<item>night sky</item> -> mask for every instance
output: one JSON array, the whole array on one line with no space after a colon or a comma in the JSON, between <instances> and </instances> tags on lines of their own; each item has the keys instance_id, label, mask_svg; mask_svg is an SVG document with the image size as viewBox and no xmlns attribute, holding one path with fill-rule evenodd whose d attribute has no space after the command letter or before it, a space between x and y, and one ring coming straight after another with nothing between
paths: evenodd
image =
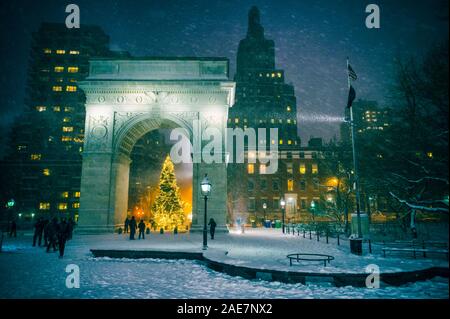
<instances>
[{"instance_id":1,"label":"night sky","mask_svg":"<svg viewBox=\"0 0 450 319\"><path fill-rule=\"evenodd\" d=\"M224 56L230 59L233 76L238 43L246 34L248 9L255 4L261 9L261 21L267 37L275 41L277 67L285 70L287 80L295 86L299 112L299 131L304 144L311 135L329 138L338 133L338 123L343 114L347 96L346 67L346 56L350 56L352 66L360 78L355 84L358 98L377 100L382 104L389 104L389 90L392 84L393 60L396 56L414 55L420 57L431 45L448 40L448 1L434 0L423 1L383 0L301 0L296 1L268 0L259 1L255 0L197 1L193 0L125 1L120 0L34 1L1 1L0 8L1 29L0 118L0 128L4 134L15 116L23 110L27 66L31 33L37 30L41 22L65 22L65 6L70 3L79 4L81 12L81 23L100 25L110 37L112 49L125 50L136 56ZM366 29L365 24L365 6L371 3L379 4L381 11L381 29Z\"/></svg>"}]
</instances>

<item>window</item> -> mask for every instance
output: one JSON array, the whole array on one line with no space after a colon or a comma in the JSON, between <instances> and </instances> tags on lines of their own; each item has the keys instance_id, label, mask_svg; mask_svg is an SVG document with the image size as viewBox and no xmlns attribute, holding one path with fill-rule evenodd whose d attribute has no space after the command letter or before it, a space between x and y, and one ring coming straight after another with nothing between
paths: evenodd
<instances>
[{"instance_id":1,"label":"window","mask_svg":"<svg viewBox=\"0 0 450 319\"><path fill-rule=\"evenodd\" d=\"M292 163L288 163L287 162L286 167L287 174L292 175L293 173L293 165Z\"/></svg>"},{"instance_id":2,"label":"window","mask_svg":"<svg viewBox=\"0 0 450 319\"><path fill-rule=\"evenodd\" d=\"M289 106L288 105L286 109L289 113L291 111L291 107Z\"/></svg>"},{"instance_id":3,"label":"window","mask_svg":"<svg viewBox=\"0 0 450 319\"><path fill-rule=\"evenodd\" d=\"M64 117L63 120L63 122L67 123L71 121L71 118L69 117Z\"/></svg>"},{"instance_id":4,"label":"window","mask_svg":"<svg viewBox=\"0 0 450 319\"><path fill-rule=\"evenodd\" d=\"M267 166L264 164L260 164L259 168L260 172L260 174L266 174L266 170Z\"/></svg>"},{"instance_id":5,"label":"window","mask_svg":"<svg viewBox=\"0 0 450 319\"><path fill-rule=\"evenodd\" d=\"M69 193L66 191L64 192L62 192L61 195L62 198L68 198L69 197Z\"/></svg>"},{"instance_id":6,"label":"window","mask_svg":"<svg viewBox=\"0 0 450 319\"><path fill-rule=\"evenodd\" d=\"M248 164L247 167L247 173L250 174L254 174L254 164Z\"/></svg>"},{"instance_id":7,"label":"window","mask_svg":"<svg viewBox=\"0 0 450 319\"><path fill-rule=\"evenodd\" d=\"M52 52L52 50L48 48L45 48L44 51L45 54L51 54Z\"/></svg>"},{"instance_id":8,"label":"window","mask_svg":"<svg viewBox=\"0 0 450 319\"><path fill-rule=\"evenodd\" d=\"M304 210L307 208L307 200L304 198L302 198L300 202L301 204L301 209Z\"/></svg>"},{"instance_id":9,"label":"window","mask_svg":"<svg viewBox=\"0 0 450 319\"><path fill-rule=\"evenodd\" d=\"M80 198L80 193L78 190L76 193L75 191L73 197L78 198Z\"/></svg>"},{"instance_id":10,"label":"window","mask_svg":"<svg viewBox=\"0 0 450 319\"><path fill-rule=\"evenodd\" d=\"M60 50L56 50L56 54L60 55L65 54L65 50L59 49Z\"/></svg>"},{"instance_id":11,"label":"window","mask_svg":"<svg viewBox=\"0 0 450 319\"><path fill-rule=\"evenodd\" d=\"M293 191L294 187L294 183L293 179L288 179L287 183L287 187L288 191Z\"/></svg>"},{"instance_id":12,"label":"window","mask_svg":"<svg viewBox=\"0 0 450 319\"><path fill-rule=\"evenodd\" d=\"M256 206L256 203L255 198L251 197L250 196L248 203L248 207L247 207L249 211L254 211Z\"/></svg>"},{"instance_id":13,"label":"window","mask_svg":"<svg viewBox=\"0 0 450 319\"><path fill-rule=\"evenodd\" d=\"M318 174L318 167L317 163L313 163L312 166L312 174Z\"/></svg>"},{"instance_id":14,"label":"window","mask_svg":"<svg viewBox=\"0 0 450 319\"><path fill-rule=\"evenodd\" d=\"M69 113L73 111L73 107L65 107L64 110L64 112L68 112Z\"/></svg>"},{"instance_id":15,"label":"window","mask_svg":"<svg viewBox=\"0 0 450 319\"><path fill-rule=\"evenodd\" d=\"M314 190L319 190L319 180L316 178L313 179L313 184Z\"/></svg>"},{"instance_id":16,"label":"window","mask_svg":"<svg viewBox=\"0 0 450 319\"><path fill-rule=\"evenodd\" d=\"M250 192L254 190L254 182L252 180L248 180L248 191L250 191Z\"/></svg>"},{"instance_id":17,"label":"window","mask_svg":"<svg viewBox=\"0 0 450 319\"><path fill-rule=\"evenodd\" d=\"M66 204L68 203L59 203L58 206L58 210L67 210L68 205Z\"/></svg>"},{"instance_id":18,"label":"window","mask_svg":"<svg viewBox=\"0 0 450 319\"><path fill-rule=\"evenodd\" d=\"M431 159L433 158L433 153L431 152L427 152L427 157Z\"/></svg>"},{"instance_id":19,"label":"window","mask_svg":"<svg viewBox=\"0 0 450 319\"><path fill-rule=\"evenodd\" d=\"M306 181L304 180L300 180L300 190L302 191L306 191Z\"/></svg>"},{"instance_id":20,"label":"window","mask_svg":"<svg viewBox=\"0 0 450 319\"><path fill-rule=\"evenodd\" d=\"M61 92L62 90L62 86L53 86L52 90L55 92Z\"/></svg>"},{"instance_id":21,"label":"window","mask_svg":"<svg viewBox=\"0 0 450 319\"><path fill-rule=\"evenodd\" d=\"M77 73L79 70L79 68L75 66L72 66L68 67L68 72L71 73Z\"/></svg>"},{"instance_id":22,"label":"window","mask_svg":"<svg viewBox=\"0 0 450 319\"><path fill-rule=\"evenodd\" d=\"M69 54L73 55L77 55L81 53L77 50L71 50L70 49Z\"/></svg>"},{"instance_id":23,"label":"window","mask_svg":"<svg viewBox=\"0 0 450 319\"><path fill-rule=\"evenodd\" d=\"M300 152L299 155L300 158L305 158L305 153L304 152Z\"/></svg>"},{"instance_id":24,"label":"window","mask_svg":"<svg viewBox=\"0 0 450 319\"><path fill-rule=\"evenodd\" d=\"M74 202L76 203L73 203L72 207L75 208L79 208L80 207L80 203L78 202Z\"/></svg>"},{"instance_id":25,"label":"window","mask_svg":"<svg viewBox=\"0 0 450 319\"><path fill-rule=\"evenodd\" d=\"M75 128L71 127L63 127L62 130L64 132L73 132L73 129Z\"/></svg>"},{"instance_id":26,"label":"window","mask_svg":"<svg viewBox=\"0 0 450 319\"><path fill-rule=\"evenodd\" d=\"M276 209L280 209L280 199L278 197L274 197L272 201L273 205L273 207L272 205L273 209L278 210Z\"/></svg>"},{"instance_id":27,"label":"window","mask_svg":"<svg viewBox=\"0 0 450 319\"><path fill-rule=\"evenodd\" d=\"M41 154L31 154L30 158L32 159L30 160L36 161L41 160Z\"/></svg>"},{"instance_id":28,"label":"window","mask_svg":"<svg viewBox=\"0 0 450 319\"><path fill-rule=\"evenodd\" d=\"M44 176L50 176L51 174L50 169L46 168L44 168L42 172Z\"/></svg>"},{"instance_id":29,"label":"window","mask_svg":"<svg viewBox=\"0 0 450 319\"><path fill-rule=\"evenodd\" d=\"M36 106L36 110L39 112L43 112L46 111L46 106Z\"/></svg>"},{"instance_id":30,"label":"window","mask_svg":"<svg viewBox=\"0 0 450 319\"><path fill-rule=\"evenodd\" d=\"M50 208L50 203L46 202L40 202L39 205L39 209L42 210L49 210Z\"/></svg>"},{"instance_id":31,"label":"window","mask_svg":"<svg viewBox=\"0 0 450 319\"><path fill-rule=\"evenodd\" d=\"M77 87L75 86L66 86L66 91L69 92L75 92L77 91Z\"/></svg>"},{"instance_id":32,"label":"window","mask_svg":"<svg viewBox=\"0 0 450 319\"><path fill-rule=\"evenodd\" d=\"M267 180L265 179L261 179L260 182L260 186L261 190L266 190L267 188Z\"/></svg>"},{"instance_id":33,"label":"window","mask_svg":"<svg viewBox=\"0 0 450 319\"><path fill-rule=\"evenodd\" d=\"M62 66L55 66L54 68L54 72L59 73L64 72L64 67Z\"/></svg>"},{"instance_id":34,"label":"window","mask_svg":"<svg viewBox=\"0 0 450 319\"><path fill-rule=\"evenodd\" d=\"M304 174L306 174L306 167L305 163L300 163L299 169L299 173L303 175Z\"/></svg>"},{"instance_id":35,"label":"window","mask_svg":"<svg viewBox=\"0 0 450 319\"><path fill-rule=\"evenodd\" d=\"M235 118L235 123L238 124L239 122L239 118Z\"/></svg>"},{"instance_id":36,"label":"window","mask_svg":"<svg viewBox=\"0 0 450 319\"><path fill-rule=\"evenodd\" d=\"M68 142L72 141L72 137L68 136L62 136L61 138L62 142Z\"/></svg>"},{"instance_id":37,"label":"window","mask_svg":"<svg viewBox=\"0 0 450 319\"><path fill-rule=\"evenodd\" d=\"M273 179L272 182L272 188L274 191L278 191L279 189L279 183L278 179Z\"/></svg>"},{"instance_id":38,"label":"window","mask_svg":"<svg viewBox=\"0 0 450 319\"><path fill-rule=\"evenodd\" d=\"M283 144L283 140L281 138L279 141L280 146L281 145Z\"/></svg>"},{"instance_id":39,"label":"window","mask_svg":"<svg viewBox=\"0 0 450 319\"><path fill-rule=\"evenodd\" d=\"M53 109L54 112L60 112L61 111L61 107L59 106L54 106Z\"/></svg>"},{"instance_id":40,"label":"window","mask_svg":"<svg viewBox=\"0 0 450 319\"><path fill-rule=\"evenodd\" d=\"M292 141L290 140L288 140L288 145L291 145L292 143Z\"/></svg>"}]
</instances>

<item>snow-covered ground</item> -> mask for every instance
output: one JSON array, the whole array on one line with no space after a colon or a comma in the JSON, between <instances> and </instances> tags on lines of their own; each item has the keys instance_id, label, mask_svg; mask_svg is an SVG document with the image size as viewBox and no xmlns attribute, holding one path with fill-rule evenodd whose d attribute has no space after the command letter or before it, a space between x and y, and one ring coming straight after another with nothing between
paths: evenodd
<instances>
[{"instance_id":1,"label":"snow-covered ground","mask_svg":"<svg viewBox=\"0 0 450 319\"><path fill-rule=\"evenodd\" d=\"M216 272L196 261L147 259L133 260L124 259L92 258L89 248L115 248L158 249L201 250L201 235L193 234L180 236L152 234L145 240L131 242L123 235L77 236L68 243L66 257L58 260L57 253L46 254L43 248L31 247L31 237L23 236L16 239L6 239L3 248L4 252L0 253L0 298L449 298L448 279L441 278L410 284L400 287L384 287L373 289L348 287L336 288L326 284L316 285L288 284L245 279ZM280 267L284 267L285 253L309 249L322 252L327 251L338 256L335 264L350 265L341 268L354 271L353 266L357 263L352 259L360 257L348 255L348 247L337 248L335 244L328 245L304 239L287 237L275 232L269 235L255 231L228 236L220 233L215 241L209 241L209 248L217 250L227 248L234 260L239 261L240 256L247 256L250 252L252 257L246 261L254 264L259 259L268 259L272 255ZM80 288L67 289L65 283L67 274L65 270L68 264L77 264L80 270ZM426 260L411 260L406 261L402 267L410 267L414 264L422 266ZM295 266L301 271L309 267L319 270L322 266ZM427 264L447 262L439 259L425 262ZM395 261L390 262L386 261L380 262L394 268ZM368 257L363 257L360 267L366 264ZM347 257L353 261L347 262L338 260Z\"/></svg>"}]
</instances>

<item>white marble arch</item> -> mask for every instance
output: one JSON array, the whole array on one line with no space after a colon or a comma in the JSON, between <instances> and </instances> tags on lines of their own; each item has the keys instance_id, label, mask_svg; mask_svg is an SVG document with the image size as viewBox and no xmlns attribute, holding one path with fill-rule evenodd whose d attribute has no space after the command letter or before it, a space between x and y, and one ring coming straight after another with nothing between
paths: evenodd
<instances>
[{"instance_id":1,"label":"white marble arch","mask_svg":"<svg viewBox=\"0 0 450 319\"><path fill-rule=\"evenodd\" d=\"M119 60L97 59L90 61L90 72L88 78L78 85L86 93L86 114L81 185L81 192L78 228L80 232L111 232L123 224L127 212L128 198L130 155L134 145L140 137L152 130L167 126L184 128L193 143L197 143L203 129L214 126L225 134L228 116L228 108L234 104L235 83L228 79L228 60L220 58L152 58ZM206 172L213 185L213 190L208 202L208 217L214 218L218 225L217 231L226 231L226 212L227 178L224 152L221 163L206 164L202 162L193 164L193 218L191 231L200 231L203 226L203 199L200 193L200 182ZM201 124L198 132L194 132L193 120L198 120Z\"/></svg>"}]
</instances>

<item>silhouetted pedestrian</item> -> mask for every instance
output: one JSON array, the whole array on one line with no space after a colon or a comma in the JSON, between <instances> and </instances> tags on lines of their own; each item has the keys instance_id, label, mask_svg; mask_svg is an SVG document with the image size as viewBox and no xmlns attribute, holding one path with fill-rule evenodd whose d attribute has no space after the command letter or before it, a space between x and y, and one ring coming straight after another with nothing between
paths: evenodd
<instances>
[{"instance_id":1,"label":"silhouetted pedestrian","mask_svg":"<svg viewBox=\"0 0 450 319\"><path fill-rule=\"evenodd\" d=\"M130 221L129 217L127 216L124 222L124 233L128 233L129 229Z\"/></svg>"},{"instance_id":2,"label":"silhouetted pedestrian","mask_svg":"<svg viewBox=\"0 0 450 319\"><path fill-rule=\"evenodd\" d=\"M59 258L62 258L64 256L65 246L67 240L69 235L69 225L64 218L59 225L58 230L57 236L58 240L59 256Z\"/></svg>"},{"instance_id":3,"label":"silhouetted pedestrian","mask_svg":"<svg viewBox=\"0 0 450 319\"><path fill-rule=\"evenodd\" d=\"M211 218L208 224L210 227L210 232L211 238L213 241L215 233L215 229L217 225L214 219L212 218Z\"/></svg>"},{"instance_id":4,"label":"silhouetted pedestrian","mask_svg":"<svg viewBox=\"0 0 450 319\"><path fill-rule=\"evenodd\" d=\"M9 237L17 237L17 224L15 220L12 220L10 227L10 230Z\"/></svg>"},{"instance_id":5,"label":"silhouetted pedestrian","mask_svg":"<svg viewBox=\"0 0 450 319\"><path fill-rule=\"evenodd\" d=\"M137 226L137 224L134 216L133 215L129 223L130 235L130 240L134 240L136 230Z\"/></svg>"},{"instance_id":6,"label":"silhouetted pedestrian","mask_svg":"<svg viewBox=\"0 0 450 319\"><path fill-rule=\"evenodd\" d=\"M48 239L47 250L45 251L49 252L51 247L52 247L54 252L58 249L56 247L57 243L57 239L59 228L59 226L56 218L55 217L52 221L47 224L47 235Z\"/></svg>"},{"instance_id":7,"label":"silhouetted pedestrian","mask_svg":"<svg viewBox=\"0 0 450 319\"><path fill-rule=\"evenodd\" d=\"M43 231L44 243L44 247L47 247L48 245L48 227L49 221L50 220L46 219L43 222Z\"/></svg>"},{"instance_id":8,"label":"silhouetted pedestrian","mask_svg":"<svg viewBox=\"0 0 450 319\"><path fill-rule=\"evenodd\" d=\"M39 218L36 222L34 226L33 246L34 248L36 245L36 241L38 241L38 246L41 246L43 232L44 226L44 222L42 218Z\"/></svg>"},{"instance_id":9,"label":"silhouetted pedestrian","mask_svg":"<svg viewBox=\"0 0 450 319\"><path fill-rule=\"evenodd\" d=\"M146 226L143 220L141 219L138 225L139 233L138 239L139 238L140 240L142 235L142 239L145 239L145 234L144 236Z\"/></svg>"}]
</instances>

